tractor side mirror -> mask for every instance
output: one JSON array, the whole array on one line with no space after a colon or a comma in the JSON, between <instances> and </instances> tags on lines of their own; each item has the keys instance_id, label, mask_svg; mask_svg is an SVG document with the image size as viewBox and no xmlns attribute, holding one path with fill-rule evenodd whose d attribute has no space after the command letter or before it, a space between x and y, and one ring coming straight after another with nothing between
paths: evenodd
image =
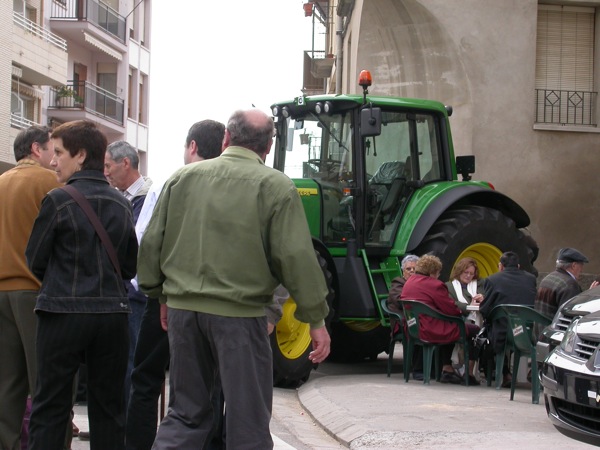
<instances>
[{"instance_id":1,"label":"tractor side mirror","mask_svg":"<svg viewBox=\"0 0 600 450\"><path fill-rule=\"evenodd\" d=\"M368 137L377 136L381 134L381 130L382 116L381 108L368 106L361 110L361 117L360 132L362 137Z\"/></svg>"},{"instance_id":2,"label":"tractor side mirror","mask_svg":"<svg viewBox=\"0 0 600 450\"><path fill-rule=\"evenodd\" d=\"M469 181L471 178L470 174L473 174L475 171L475 155L469 155L465 156L456 156L456 169L457 173L462 175L464 181Z\"/></svg>"}]
</instances>

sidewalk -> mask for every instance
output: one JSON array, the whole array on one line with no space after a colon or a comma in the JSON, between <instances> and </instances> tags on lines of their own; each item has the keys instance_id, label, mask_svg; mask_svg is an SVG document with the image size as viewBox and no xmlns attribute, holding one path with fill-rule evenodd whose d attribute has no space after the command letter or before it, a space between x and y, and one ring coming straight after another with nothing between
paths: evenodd
<instances>
[{"instance_id":1,"label":"sidewalk","mask_svg":"<svg viewBox=\"0 0 600 450\"><path fill-rule=\"evenodd\" d=\"M504 388L497 390L484 384L470 387L438 383L433 379L430 385L424 385L422 381L411 380L405 384L399 360L389 379L386 374L387 355L381 355L377 361L362 363L363 369L355 367L353 375L343 375L348 372L343 365L328 364L320 368L298 392L300 402L318 424L344 445L352 449L440 448L449 449L504 449L508 448L583 449L593 447L562 435L552 426L545 409L543 393L540 393L540 404L531 404L531 388L529 383L518 383L514 401L510 401L510 389Z\"/></svg>"}]
</instances>

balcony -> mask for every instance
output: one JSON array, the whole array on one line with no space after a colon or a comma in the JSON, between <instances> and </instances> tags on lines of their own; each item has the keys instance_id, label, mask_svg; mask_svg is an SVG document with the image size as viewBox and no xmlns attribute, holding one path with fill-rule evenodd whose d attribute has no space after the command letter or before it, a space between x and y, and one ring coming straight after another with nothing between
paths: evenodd
<instances>
[{"instance_id":1,"label":"balcony","mask_svg":"<svg viewBox=\"0 0 600 450\"><path fill-rule=\"evenodd\" d=\"M543 89L536 89L536 113L535 122L539 124L550 124L563 125L586 126L594 127L597 125L595 115L597 92Z\"/></svg>"},{"instance_id":2,"label":"balcony","mask_svg":"<svg viewBox=\"0 0 600 450\"><path fill-rule=\"evenodd\" d=\"M67 85L59 87L52 87L50 91L48 109L48 115L60 121L67 121L81 119L91 119L102 125L103 131L110 135L121 135L125 132L124 113L124 100L112 93L87 81L78 83L70 81Z\"/></svg>"},{"instance_id":3,"label":"balcony","mask_svg":"<svg viewBox=\"0 0 600 450\"><path fill-rule=\"evenodd\" d=\"M307 95L325 94L326 84L326 80L331 74L331 70L335 59L328 54L327 58L324 51L304 51L303 87L303 92Z\"/></svg>"},{"instance_id":4,"label":"balcony","mask_svg":"<svg viewBox=\"0 0 600 450\"><path fill-rule=\"evenodd\" d=\"M12 128L21 129L25 129L30 127L33 126L39 125L39 124L26 118L19 114L15 113L11 113L10 124Z\"/></svg>"},{"instance_id":5,"label":"balcony","mask_svg":"<svg viewBox=\"0 0 600 450\"><path fill-rule=\"evenodd\" d=\"M18 67L19 77L28 84L37 85L52 85L66 82L68 57L67 50L67 44L64 39L26 18L19 13L13 12L12 44L12 57L13 65Z\"/></svg>"},{"instance_id":6,"label":"balcony","mask_svg":"<svg viewBox=\"0 0 600 450\"><path fill-rule=\"evenodd\" d=\"M330 77L332 68L334 63L334 59L333 55L326 55L324 51L305 51L305 54L309 57L310 61L310 70L312 75L316 78L326 78Z\"/></svg>"},{"instance_id":7,"label":"balcony","mask_svg":"<svg viewBox=\"0 0 600 450\"><path fill-rule=\"evenodd\" d=\"M124 54L127 50L126 43L126 19L118 14L115 10L98 0L53 0L51 11L51 24L53 31L93 51L102 50L119 59L114 53Z\"/></svg>"}]
</instances>

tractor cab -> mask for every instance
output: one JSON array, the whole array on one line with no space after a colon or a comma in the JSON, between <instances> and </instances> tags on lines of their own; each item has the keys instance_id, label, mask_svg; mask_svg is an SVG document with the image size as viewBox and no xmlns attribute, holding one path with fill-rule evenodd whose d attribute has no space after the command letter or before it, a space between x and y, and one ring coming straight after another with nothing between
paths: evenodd
<instances>
[{"instance_id":1,"label":"tractor cab","mask_svg":"<svg viewBox=\"0 0 600 450\"><path fill-rule=\"evenodd\" d=\"M277 139L274 166L294 179L304 200L311 232L328 247L344 247L350 239L356 240L358 248L365 248L370 253L388 253L394 245L400 221L411 197L420 188L429 183L453 179L451 160L452 150L448 145L445 107L435 102L427 102L427 108L419 108L424 100L414 100L367 97L370 76L363 71L360 82L364 90L363 96L336 96L298 97L294 101L273 105L273 114L276 119ZM320 197L321 207L310 208L311 196ZM320 215L320 220L310 215Z\"/></svg>"}]
</instances>

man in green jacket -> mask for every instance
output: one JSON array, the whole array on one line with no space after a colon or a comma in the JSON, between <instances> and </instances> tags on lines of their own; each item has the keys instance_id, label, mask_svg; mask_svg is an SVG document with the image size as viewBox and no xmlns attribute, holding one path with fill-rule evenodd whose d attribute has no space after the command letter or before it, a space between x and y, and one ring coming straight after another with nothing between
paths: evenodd
<instances>
[{"instance_id":1,"label":"man in green jacket","mask_svg":"<svg viewBox=\"0 0 600 450\"><path fill-rule=\"evenodd\" d=\"M221 156L212 160L188 165L177 171L166 183L141 243L138 270L138 282L142 290L151 297L165 296L171 354L170 371L171 397L169 412L161 424L153 449L202 448L210 437L213 417L211 395L219 375L226 403L226 448L267 448L273 447L269 427L272 404L272 357L267 331L266 306L271 304L274 289L281 283L287 288L297 304L296 319L310 324L313 350L308 357L315 363L321 362L329 355L330 339L324 324L328 311L326 301L327 289L322 272L316 260L300 198L294 185L288 177L263 163L271 147L274 129L271 118L258 110L236 111L228 121Z\"/></svg>"}]
</instances>

